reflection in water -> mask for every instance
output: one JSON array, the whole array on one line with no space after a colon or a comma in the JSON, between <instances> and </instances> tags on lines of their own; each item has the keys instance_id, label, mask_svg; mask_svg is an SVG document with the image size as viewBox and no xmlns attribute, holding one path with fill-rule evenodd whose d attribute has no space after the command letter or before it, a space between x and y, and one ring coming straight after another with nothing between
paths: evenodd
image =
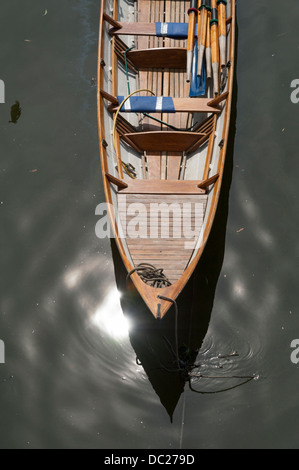
<instances>
[{"instance_id":1,"label":"reflection in water","mask_svg":"<svg viewBox=\"0 0 299 470\"><path fill-rule=\"evenodd\" d=\"M22 109L20 105L19 101L16 101L14 105L11 106L10 114L11 116L11 120L8 122L11 123L17 124L17 123L22 113Z\"/></svg>"},{"instance_id":2,"label":"reflection in water","mask_svg":"<svg viewBox=\"0 0 299 470\"><path fill-rule=\"evenodd\" d=\"M114 286L107 294L100 306L91 317L91 323L98 327L105 332L115 339L119 339L128 336L128 334L130 323L128 319L122 314L120 307L120 299L121 295L117 289Z\"/></svg>"}]
</instances>

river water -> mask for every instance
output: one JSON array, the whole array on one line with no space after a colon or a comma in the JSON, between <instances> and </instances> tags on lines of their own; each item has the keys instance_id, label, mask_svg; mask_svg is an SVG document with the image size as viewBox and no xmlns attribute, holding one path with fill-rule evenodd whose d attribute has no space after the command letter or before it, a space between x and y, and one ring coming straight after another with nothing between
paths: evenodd
<instances>
[{"instance_id":1,"label":"river water","mask_svg":"<svg viewBox=\"0 0 299 470\"><path fill-rule=\"evenodd\" d=\"M293 449L299 447L298 391L299 367L291 361L291 342L299 336L298 258L299 252L297 217L299 204L297 176L299 172L297 125L299 106L291 101L291 82L298 78L298 0L237 1L237 57L232 120L224 184L216 221L203 259L179 300L178 340L180 349L191 354L197 366L192 372L220 378L193 378L190 385L184 384L176 372L169 372L173 365L171 350L175 341L174 312L170 312L161 323L153 319L134 290L126 286L124 269L113 242L95 237L96 206L104 200L99 157L96 106L96 78L99 7L98 0L11 0L0 5L1 78L5 84L5 104L0 104L1 154L0 176L1 266L0 338L5 343L5 364L0 364L0 448L127 449ZM233 379L227 376L255 376L255 380ZM234 352L234 357L218 358Z\"/></svg>"}]
</instances>

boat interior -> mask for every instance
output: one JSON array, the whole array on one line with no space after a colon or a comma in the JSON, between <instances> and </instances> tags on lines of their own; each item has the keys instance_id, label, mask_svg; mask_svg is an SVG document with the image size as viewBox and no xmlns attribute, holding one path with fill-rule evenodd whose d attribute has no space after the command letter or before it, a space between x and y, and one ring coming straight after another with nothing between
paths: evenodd
<instances>
[{"instance_id":1,"label":"boat interior","mask_svg":"<svg viewBox=\"0 0 299 470\"><path fill-rule=\"evenodd\" d=\"M109 55L106 47L102 52L100 66L104 72L99 91L104 104L105 138L102 142L107 158L105 176L111 188L112 198L118 209L119 220L124 229L137 214L127 211L132 204L141 202L148 210L144 217L144 225L150 224L151 234L155 233L155 224L161 223L162 216L149 220L150 204L157 203L178 204L191 204L191 221L196 222L196 237L193 229L191 235L183 237L176 230L173 221L173 232L164 237L159 234L142 238L130 237L126 231L125 250L133 268L144 262L162 267L171 285L176 283L192 260L201 244L212 201L211 195L219 182L221 150L224 144L222 131L225 119L224 110L229 93L228 80L230 64L230 44L231 4L227 2L227 16L225 20L227 57L227 64L219 71L219 82L216 86L211 77L206 76L205 61L200 76L195 72L189 81L187 67L187 38L169 37L162 33L169 24L188 26L188 12L190 15L190 1L176 0L126 0L122 2L107 0L103 16L105 44L111 44L112 50ZM162 32L157 33L158 26Z\"/></svg>"}]
</instances>

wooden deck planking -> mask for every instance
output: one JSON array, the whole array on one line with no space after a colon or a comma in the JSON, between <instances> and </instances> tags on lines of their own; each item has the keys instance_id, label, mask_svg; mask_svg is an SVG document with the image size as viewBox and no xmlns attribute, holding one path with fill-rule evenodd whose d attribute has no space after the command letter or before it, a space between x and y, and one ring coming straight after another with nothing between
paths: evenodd
<instances>
[{"instance_id":1,"label":"wooden deck planking","mask_svg":"<svg viewBox=\"0 0 299 470\"><path fill-rule=\"evenodd\" d=\"M161 157L160 152L150 152L152 153L147 153L146 160L147 161L148 177L150 179L160 179L161 175Z\"/></svg>"},{"instance_id":2,"label":"wooden deck planking","mask_svg":"<svg viewBox=\"0 0 299 470\"><path fill-rule=\"evenodd\" d=\"M179 178L180 169L182 157L181 153L172 152L168 152L167 163L167 179L170 180L178 180Z\"/></svg>"},{"instance_id":3,"label":"wooden deck planking","mask_svg":"<svg viewBox=\"0 0 299 470\"><path fill-rule=\"evenodd\" d=\"M126 241L135 267L141 263L148 263L154 265L156 268L163 269L165 274L172 283L176 282L181 276L186 268L194 250L202 227L206 205L207 197L200 195L181 195L171 194L167 195L163 194L159 195L143 194L128 194L118 193L118 199L119 217L122 227L126 234ZM184 220L179 213L173 212L169 209L169 218L165 218L162 213L155 214L151 217L151 204L160 204L165 203L169 205L175 203L180 205L188 203L187 210L180 213L191 218L188 220L192 227L189 235L193 238L186 238L188 231L184 225ZM199 213L195 211L196 203L202 203L202 209ZM164 238L162 234L166 234Z\"/></svg>"}]
</instances>

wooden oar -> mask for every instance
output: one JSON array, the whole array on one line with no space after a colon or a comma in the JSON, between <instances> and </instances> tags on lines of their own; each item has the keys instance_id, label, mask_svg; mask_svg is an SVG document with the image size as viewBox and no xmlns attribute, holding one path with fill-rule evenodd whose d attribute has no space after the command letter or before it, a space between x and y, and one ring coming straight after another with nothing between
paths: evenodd
<instances>
[{"instance_id":1,"label":"wooden oar","mask_svg":"<svg viewBox=\"0 0 299 470\"><path fill-rule=\"evenodd\" d=\"M212 69L211 48L211 32L210 28L211 14L211 0L206 0L207 12L207 25L206 46L206 67L207 77L208 79L212 78Z\"/></svg>"},{"instance_id":2,"label":"wooden oar","mask_svg":"<svg viewBox=\"0 0 299 470\"><path fill-rule=\"evenodd\" d=\"M227 1L225 0L218 0L217 3L218 7L219 23L219 35L220 57L220 63L222 68L226 66L226 43L227 39L226 16L226 7Z\"/></svg>"},{"instance_id":3,"label":"wooden oar","mask_svg":"<svg viewBox=\"0 0 299 470\"><path fill-rule=\"evenodd\" d=\"M206 7L206 0L201 0L201 6L199 6L200 18L199 16L198 23L198 52L197 71L197 75L200 76L202 72L202 65L206 44L207 22L207 13L208 11Z\"/></svg>"},{"instance_id":4,"label":"wooden oar","mask_svg":"<svg viewBox=\"0 0 299 470\"><path fill-rule=\"evenodd\" d=\"M218 17L217 0L211 0L211 23L210 21L211 29L211 46L212 62L213 78L214 90L214 94L219 94L219 44L218 21Z\"/></svg>"},{"instance_id":5,"label":"wooden oar","mask_svg":"<svg viewBox=\"0 0 299 470\"><path fill-rule=\"evenodd\" d=\"M197 1L198 0L191 0L190 3L190 9L188 10L189 20L188 32L187 49L187 79L186 77L187 82L191 82L191 75L192 65L193 53L195 34L195 29L196 19L198 12L197 7L196 9Z\"/></svg>"}]
</instances>

